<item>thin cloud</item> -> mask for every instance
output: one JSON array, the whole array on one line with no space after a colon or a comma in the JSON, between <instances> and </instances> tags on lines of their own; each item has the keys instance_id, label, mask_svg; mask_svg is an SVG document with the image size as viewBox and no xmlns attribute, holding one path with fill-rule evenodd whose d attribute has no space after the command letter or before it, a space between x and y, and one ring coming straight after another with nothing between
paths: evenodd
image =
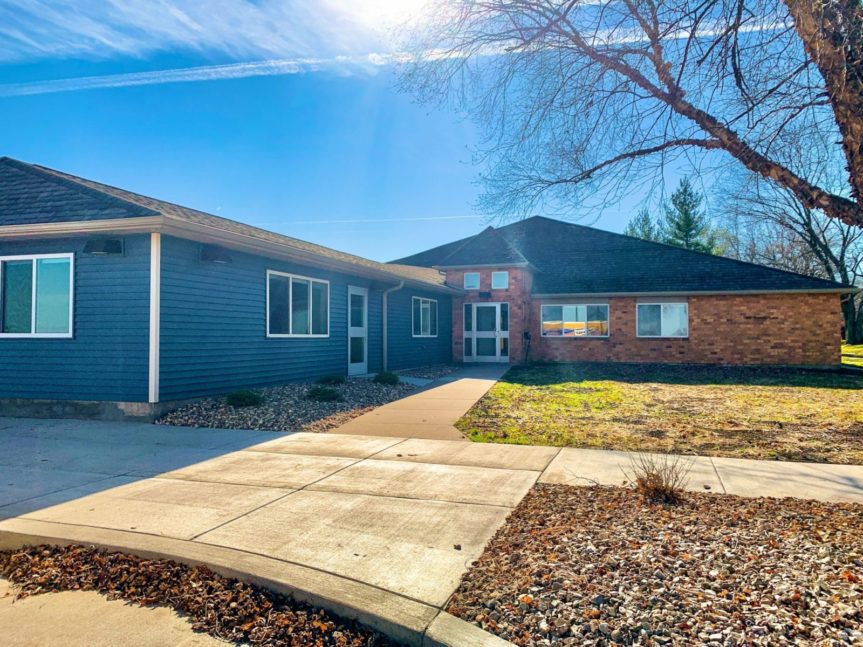
<instances>
[{"instance_id":1,"label":"thin cloud","mask_svg":"<svg viewBox=\"0 0 863 647\"><path fill-rule=\"evenodd\" d=\"M387 223L433 221L472 220L477 220L482 218L482 216L466 215L460 216L446 216L424 217L391 218L367 219L319 220L295 221L291 223L295 225L352 224L357 223L361 224L372 223Z\"/></svg>"},{"instance_id":2,"label":"thin cloud","mask_svg":"<svg viewBox=\"0 0 863 647\"><path fill-rule=\"evenodd\" d=\"M368 73L393 61L390 55L374 53L362 56L337 56L329 58L311 58L279 59L229 64L94 76L0 85L0 97L22 96L86 90L201 81L212 81L253 77L289 75L324 70L331 70L345 73L361 71Z\"/></svg>"}]
</instances>

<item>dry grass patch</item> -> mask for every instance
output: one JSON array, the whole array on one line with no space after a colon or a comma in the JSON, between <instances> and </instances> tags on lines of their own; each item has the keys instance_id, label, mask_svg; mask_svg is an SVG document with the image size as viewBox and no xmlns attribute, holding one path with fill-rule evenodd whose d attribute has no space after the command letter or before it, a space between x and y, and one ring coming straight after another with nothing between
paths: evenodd
<instances>
[{"instance_id":1,"label":"dry grass patch","mask_svg":"<svg viewBox=\"0 0 863 647\"><path fill-rule=\"evenodd\" d=\"M515 367L456 424L475 441L579 447L850 464L863 464L863 376L840 373L771 369L575 363Z\"/></svg>"}]
</instances>

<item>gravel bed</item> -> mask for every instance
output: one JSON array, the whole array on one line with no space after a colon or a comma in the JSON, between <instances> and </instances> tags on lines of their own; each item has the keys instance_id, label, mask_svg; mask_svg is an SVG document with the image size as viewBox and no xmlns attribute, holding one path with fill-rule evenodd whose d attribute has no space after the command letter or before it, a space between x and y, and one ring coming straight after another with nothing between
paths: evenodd
<instances>
[{"instance_id":1,"label":"gravel bed","mask_svg":"<svg viewBox=\"0 0 863 647\"><path fill-rule=\"evenodd\" d=\"M434 380L448 376L464 367L456 364L438 364L434 365L396 371L397 374L416 378Z\"/></svg>"},{"instance_id":2,"label":"gravel bed","mask_svg":"<svg viewBox=\"0 0 863 647\"><path fill-rule=\"evenodd\" d=\"M863 505L826 503L794 499L757 499L691 492L678 506L648 505L630 488L537 485L514 511L466 575L448 605L449 612L519 645L601 645L624 644L667 645L863 645Z\"/></svg>"},{"instance_id":3,"label":"gravel bed","mask_svg":"<svg viewBox=\"0 0 863 647\"><path fill-rule=\"evenodd\" d=\"M75 590L100 592L110 599L121 599L144 606L158 605L170 607L187 617L195 630L233 643L273 646L382 646L394 644L372 630L353 622L340 620L324 611L255 586L215 574L205 566L190 567L168 560L150 560L115 552L105 552L81 546L56 547L44 545L0 553L0 575L20 587L19 598L35 594Z\"/></svg>"},{"instance_id":4,"label":"gravel bed","mask_svg":"<svg viewBox=\"0 0 863 647\"><path fill-rule=\"evenodd\" d=\"M384 385L376 383L369 379L350 379L346 383L330 387L341 393L344 401L324 402L308 399L305 394L314 383L298 383L256 390L264 396L264 403L260 406L236 408L226 405L224 397L210 398L190 404L169 413L157 420L157 424L212 428L287 431L324 432L337 427L376 407L409 395L416 387L408 384Z\"/></svg>"}]
</instances>

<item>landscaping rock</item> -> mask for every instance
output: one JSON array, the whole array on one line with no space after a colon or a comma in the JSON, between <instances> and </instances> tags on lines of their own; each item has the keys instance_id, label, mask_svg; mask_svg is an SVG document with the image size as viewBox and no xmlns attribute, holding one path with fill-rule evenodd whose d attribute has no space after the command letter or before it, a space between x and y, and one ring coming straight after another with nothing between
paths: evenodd
<instances>
[{"instance_id":1,"label":"landscaping rock","mask_svg":"<svg viewBox=\"0 0 863 647\"><path fill-rule=\"evenodd\" d=\"M285 432L324 432L342 425L376 407L409 395L417 388L409 384L382 385L367 379L350 379L343 383L325 387L337 391L342 400L320 401L306 397L311 389L321 389L320 385L309 383L297 383L258 390L265 400L259 406L236 408L228 405L223 397L208 398L188 405L171 412L157 420L157 424L213 428L280 431Z\"/></svg>"},{"instance_id":2,"label":"landscaping rock","mask_svg":"<svg viewBox=\"0 0 863 647\"><path fill-rule=\"evenodd\" d=\"M379 634L354 622L340 620L324 611L240 581L219 576L204 566L189 567L169 560L150 560L120 553L111 553L81 546L58 547L38 546L0 553L0 575L22 588L17 597L43 593L74 590L97 591L112 599L122 599L145 606L157 605L170 607L189 618L193 629L233 643L272 646L331 646L348 647L373 646L382 647L392 644Z\"/></svg>"},{"instance_id":3,"label":"landscaping rock","mask_svg":"<svg viewBox=\"0 0 863 647\"><path fill-rule=\"evenodd\" d=\"M787 644L863 645L863 505L825 503L795 499L758 499L690 492L680 505L647 505L634 491L625 488L537 485L514 511L464 577L446 610L519 645L616 644L695 645L760 645ZM496 617L477 615L493 599Z\"/></svg>"}]
</instances>

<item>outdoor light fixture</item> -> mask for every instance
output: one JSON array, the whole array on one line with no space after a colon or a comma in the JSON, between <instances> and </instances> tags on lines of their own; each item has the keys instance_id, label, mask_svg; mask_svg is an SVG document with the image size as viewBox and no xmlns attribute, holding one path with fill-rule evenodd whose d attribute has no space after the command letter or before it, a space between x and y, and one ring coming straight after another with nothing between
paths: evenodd
<instances>
[{"instance_id":1,"label":"outdoor light fixture","mask_svg":"<svg viewBox=\"0 0 863 647\"><path fill-rule=\"evenodd\" d=\"M83 250L85 254L98 255L122 255L124 251L123 238L92 238L87 241Z\"/></svg>"},{"instance_id":2,"label":"outdoor light fixture","mask_svg":"<svg viewBox=\"0 0 863 647\"><path fill-rule=\"evenodd\" d=\"M201 249L201 261L206 263L227 264L232 263L232 258L226 250L220 247L212 245L203 245Z\"/></svg>"}]
</instances>

